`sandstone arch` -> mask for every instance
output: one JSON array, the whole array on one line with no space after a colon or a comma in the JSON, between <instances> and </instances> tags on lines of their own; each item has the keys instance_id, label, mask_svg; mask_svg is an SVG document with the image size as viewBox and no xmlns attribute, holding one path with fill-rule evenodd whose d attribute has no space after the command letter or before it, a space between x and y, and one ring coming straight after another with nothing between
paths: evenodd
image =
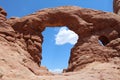
<instances>
[{"instance_id":1,"label":"sandstone arch","mask_svg":"<svg viewBox=\"0 0 120 80\"><path fill-rule=\"evenodd\" d=\"M34 61L39 64L40 63L42 58L41 53L41 46L43 39L41 33L45 28L47 26L66 26L71 30L78 34L79 38L78 42L77 43L71 51L71 57L70 57L68 69L65 71L74 71L83 67L80 66L89 62L98 61L107 61L106 56L105 58L103 53L102 56L98 54L95 55L103 58L100 59L99 57L98 59L95 57L91 59L91 56L92 58L94 54L90 52L89 51L89 57L87 62L84 61L84 59L79 60L83 55L80 53L80 50L83 45L83 44L87 42L89 46L90 51L91 51L91 46L93 49L92 45L96 45L97 47L99 36L104 34L109 38L107 39L114 40L110 37L115 36L110 34L114 31L116 31L116 33L120 34L120 19L119 15L117 15L113 13L105 12L94 10L86 9L74 6L63 6L65 7L60 7L48 9L41 10L39 11L24 17L20 18L12 18L6 21L8 23L12 26L13 30L19 35L16 38L18 39L22 37L23 37L26 47L23 48L28 51L31 55L32 56ZM117 38L119 37L116 37L113 39ZM78 49L79 51L77 51ZM87 45L86 46L87 48Z\"/></svg>"}]
</instances>

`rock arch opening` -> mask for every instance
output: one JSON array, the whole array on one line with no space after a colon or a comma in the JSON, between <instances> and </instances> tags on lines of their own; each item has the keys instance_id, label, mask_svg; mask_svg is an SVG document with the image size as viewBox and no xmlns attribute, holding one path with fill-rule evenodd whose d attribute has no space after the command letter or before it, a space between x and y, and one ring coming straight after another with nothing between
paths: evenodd
<instances>
[{"instance_id":1,"label":"rock arch opening","mask_svg":"<svg viewBox=\"0 0 120 80\"><path fill-rule=\"evenodd\" d=\"M108 38L105 36L100 36L99 39L100 44L104 46L108 44L110 42Z\"/></svg>"},{"instance_id":2,"label":"rock arch opening","mask_svg":"<svg viewBox=\"0 0 120 80\"><path fill-rule=\"evenodd\" d=\"M68 29L69 28L62 26L64 27L46 27L44 31L42 33L43 37L42 52L42 60L41 64L42 66L46 66L50 72L57 73L59 73L64 72L62 71L68 67L68 64L70 56L71 49L77 41L78 39L78 35L72 31Z\"/></svg>"},{"instance_id":3,"label":"rock arch opening","mask_svg":"<svg viewBox=\"0 0 120 80\"><path fill-rule=\"evenodd\" d=\"M40 62L41 64L41 54L42 56L41 49L42 49L41 45L44 40L41 34L41 32L43 32L47 25L48 26L66 26L64 25L68 26L69 29L72 30L79 35L79 39L77 43L72 50L70 56L71 54L71 58L69 60L69 67L65 70L69 72L72 71L76 71L78 67L84 64L88 64L84 61L88 59L86 58L85 60L83 56L83 61L82 61L78 58L81 58L81 51L86 51L84 50L85 49L81 50L82 43L83 44L89 41L90 41L94 42L94 38L90 39L92 35L96 35L95 41L97 40L98 42L98 36L104 34L100 32L102 31L106 34L104 31L108 30L108 32L115 29L119 32L119 28L120 24L118 24L120 21L119 22L119 18L117 15L105 12L94 10L87 9L81 8L74 6L62 6L64 7L60 7L47 9L42 10L30 15L26 16L22 18L15 18L7 20L8 22L12 27L18 35L16 36L15 34L15 39L17 39L22 38L21 42L24 42L24 46L21 47L26 50L30 53L31 56L31 59L39 65ZM99 39L105 46L109 41L110 37L109 39L103 36L100 36ZM112 25L116 23L116 25L114 26ZM86 49L89 45L84 48ZM34 54L33 57L31 54ZM108 33L107 37L109 35ZM95 61L94 58L93 61ZM109 17L109 21L108 19ZM50 34L49 32L48 34ZM48 49L47 47L46 49ZM51 37L50 38L51 40ZM24 47L25 46L27 47ZM76 50L77 49L79 50Z\"/></svg>"}]
</instances>

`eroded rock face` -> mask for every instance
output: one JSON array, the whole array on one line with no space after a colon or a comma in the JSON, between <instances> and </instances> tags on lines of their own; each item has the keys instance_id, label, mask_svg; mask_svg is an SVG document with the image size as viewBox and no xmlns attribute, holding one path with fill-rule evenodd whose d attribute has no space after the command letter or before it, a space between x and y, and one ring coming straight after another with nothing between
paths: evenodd
<instances>
[{"instance_id":1,"label":"eroded rock face","mask_svg":"<svg viewBox=\"0 0 120 80\"><path fill-rule=\"evenodd\" d=\"M120 39L119 41L120 35L120 16L116 14L112 13L99 11L95 10L87 9L82 8L73 6L62 6L64 7L59 7L55 8L47 9L42 10L21 18L15 18L5 19L7 14L1 7L0 10L0 48L1 46L0 53L0 61L1 65L4 64L2 68L0 65L0 76L5 80L7 80L7 75L8 77L10 76L14 77L21 76L21 78L23 78L28 75L35 77L35 75L44 75L42 74L48 75L52 75L52 74L48 72L46 68L41 66L42 52L42 47L43 37L41 34L47 26L52 26L50 27L59 26L66 26L71 30L78 34L79 38L78 41L72 49L71 52L68 68L63 71L66 72L71 72L84 70L84 68L88 66L90 64L100 64L100 66L104 63L112 64L113 65L119 67L118 63L120 63ZM20 72L20 74L16 74L14 73ZM21 75L22 74L26 74L25 76ZM14 64L14 60L16 64L15 66ZM95 66L96 69L99 66ZM88 70L92 71L92 68ZM117 69L116 72L118 71L118 75L117 73L118 76L119 72ZM89 72L85 73L89 75ZM5 52L7 54L4 54L4 50ZM110 68L108 70L112 69L114 68ZM119 78L115 80L119 80L120 78ZM108 65L106 69L109 67ZM101 43L98 42L101 41ZM97 74L100 75L102 74Z\"/></svg>"},{"instance_id":2,"label":"eroded rock face","mask_svg":"<svg viewBox=\"0 0 120 80\"><path fill-rule=\"evenodd\" d=\"M83 66L83 64L92 63L90 62L98 61L105 62L103 61L108 61L108 58L111 58L112 53L116 53L112 55L118 56L119 54L117 51L110 49L106 47L105 48L98 43L99 38L105 45L109 43L111 41L115 39L119 38L120 34L120 18L119 16L114 14L115 13L110 13L99 11L87 9L80 8L78 7L67 6L63 7L60 7L51 9L47 9L39 11L35 13L24 17L19 19L10 19L7 21L13 28L13 29L19 33L21 33L30 37L30 36L35 35L39 37L38 41L39 40L41 40L41 43L40 41L36 43L40 43L38 45L40 45L42 44L42 36L39 36L39 34L46 28L44 27L50 26L54 27L55 26L66 26L73 31L78 34L79 38L78 42L77 43L74 47L71 52L71 56L69 61L69 65L67 71L72 71L76 70L77 67ZM39 47L33 46L32 41L28 39L26 40L28 46L27 49L33 57L36 53L36 56L38 53L41 53L41 48L42 47ZM41 58L39 59L33 61L37 61L40 62L41 60ZM107 39L106 41L104 38L104 37ZM106 48L106 51L103 50ZM41 54L40 54L40 58L41 56L42 58ZM39 49L40 49L40 50L36 50ZM103 41L102 39L103 37ZM36 59L36 57L34 58ZM35 45L35 42L34 43ZM107 53L109 54L106 54Z\"/></svg>"},{"instance_id":3,"label":"eroded rock face","mask_svg":"<svg viewBox=\"0 0 120 80\"><path fill-rule=\"evenodd\" d=\"M20 33L16 31L7 22L6 16L7 14L1 7L0 9L0 80L2 79L4 80L8 80L6 79L7 77L11 78L20 76L21 78L21 79L25 77L26 76L42 75L46 74L47 75L51 75L53 74L49 73L47 69L41 66L40 68L39 63L39 62L41 58L40 56L40 52L38 55L38 51L39 53L41 49L41 44L38 44L42 42L41 39L39 39L38 35L34 35L34 36L27 35L23 33ZM35 32L37 33L36 30ZM41 71L43 72L40 72Z\"/></svg>"},{"instance_id":4,"label":"eroded rock face","mask_svg":"<svg viewBox=\"0 0 120 80\"><path fill-rule=\"evenodd\" d=\"M120 15L120 0L113 0L113 10L116 14Z\"/></svg>"}]
</instances>

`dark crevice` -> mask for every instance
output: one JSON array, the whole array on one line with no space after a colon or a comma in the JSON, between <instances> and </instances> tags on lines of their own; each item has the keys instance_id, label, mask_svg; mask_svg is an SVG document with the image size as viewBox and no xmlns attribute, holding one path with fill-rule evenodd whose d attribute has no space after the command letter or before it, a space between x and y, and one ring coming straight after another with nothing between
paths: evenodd
<instances>
[{"instance_id":1,"label":"dark crevice","mask_svg":"<svg viewBox=\"0 0 120 80\"><path fill-rule=\"evenodd\" d=\"M106 45L110 42L108 38L105 36L100 36L99 39L101 43L105 46Z\"/></svg>"}]
</instances>

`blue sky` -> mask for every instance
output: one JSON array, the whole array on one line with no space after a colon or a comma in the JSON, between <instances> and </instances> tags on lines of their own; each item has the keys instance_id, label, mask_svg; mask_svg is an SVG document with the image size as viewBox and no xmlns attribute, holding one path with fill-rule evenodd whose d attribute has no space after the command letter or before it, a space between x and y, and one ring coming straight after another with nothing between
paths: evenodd
<instances>
[{"instance_id":1,"label":"blue sky","mask_svg":"<svg viewBox=\"0 0 120 80\"><path fill-rule=\"evenodd\" d=\"M43 48L42 54L43 56L42 65L47 66L48 69L53 70L60 70L64 68L67 68L69 56L70 54L70 50L73 46L74 42L75 44L75 39L77 39L76 35L72 32L64 27L62 28L46 28L46 29L42 34L44 35L44 39ZM78 6L85 8L89 8L99 10L110 12L112 12L112 1L114 0L1 0L0 2L0 6L4 8L7 12L8 14L7 18L13 17L14 16L18 17L22 17L26 15L30 14L41 9L54 7L61 6L69 5Z\"/></svg>"}]
</instances>

